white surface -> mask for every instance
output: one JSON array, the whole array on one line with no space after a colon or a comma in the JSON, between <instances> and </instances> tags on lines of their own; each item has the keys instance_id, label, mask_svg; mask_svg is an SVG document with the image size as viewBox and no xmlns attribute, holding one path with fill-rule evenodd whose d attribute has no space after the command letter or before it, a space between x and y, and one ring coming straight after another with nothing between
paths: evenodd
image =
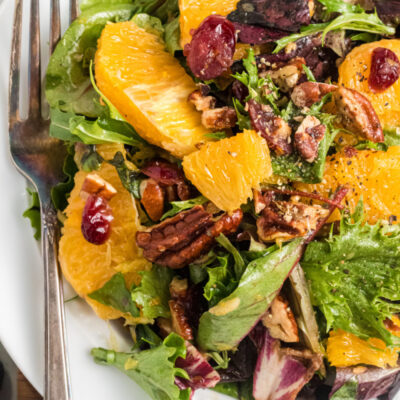
<instances>
[{"instance_id":1,"label":"white surface","mask_svg":"<svg viewBox=\"0 0 400 400\"><path fill-rule=\"evenodd\" d=\"M22 218L22 214L27 205L26 190L26 182L13 167L8 150L7 110L8 70L14 1L5 0L0 5L0 52L2 59L0 66L0 185L1 189L0 202L0 285L0 340L22 372L39 392L43 393L44 340L43 301L43 273L38 243L33 240L33 233L28 220ZM111 325L97 318L82 300L66 303L67 346L70 362L73 400L105 400L148 399L145 393L133 382L123 374L114 368L96 365L90 355L90 348L99 346L111 347L110 342L115 343L115 338L121 338ZM49 10L44 8L50 1L41 1L41 21L44 29L49 20ZM201 396L199 391L197 398L210 399L226 398L210 391ZM42 41L44 53L48 42L45 34L47 30L42 29ZM74 294L68 286L64 298L71 298ZM26 78L21 76L21 86L26 85ZM26 101L26 90L22 88L22 98ZM120 350L125 350L120 339ZM23 26L27 29L26 19ZM68 15L65 9L62 15ZM60 1L65 6L68 2ZM26 6L30 2L25 0Z\"/></svg>"}]
</instances>

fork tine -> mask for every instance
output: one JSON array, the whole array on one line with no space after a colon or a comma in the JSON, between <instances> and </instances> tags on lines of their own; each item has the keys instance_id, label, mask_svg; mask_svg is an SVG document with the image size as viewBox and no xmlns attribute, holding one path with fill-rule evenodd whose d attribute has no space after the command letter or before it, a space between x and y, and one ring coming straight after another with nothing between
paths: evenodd
<instances>
[{"instance_id":1,"label":"fork tine","mask_svg":"<svg viewBox=\"0 0 400 400\"><path fill-rule=\"evenodd\" d=\"M22 0L17 0L15 4L15 13L13 29L13 35L11 51L10 73L9 90L9 120L10 126L14 123L19 120L19 100L20 78L21 41L22 27Z\"/></svg>"},{"instance_id":2,"label":"fork tine","mask_svg":"<svg viewBox=\"0 0 400 400\"><path fill-rule=\"evenodd\" d=\"M78 10L78 1L76 0L70 0L70 23L71 23L77 18L79 13Z\"/></svg>"},{"instance_id":3,"label":"fork tine","mask_svg":"<svg viewBox=\"0 0 400 400\"><path fill-rule=\"evenodd\" d=\"M51 28L50 37L50 50L51 54L53 53L54 49L60 38L61 33L60 16L60 7L59 0L52 0L51 3L51 25L50 30Z\"/></svg>"},{"instance_id":4,"label":"fork tine","mask_svg":"<svg viewBox=\"0 0 400 400\"><path fill-rule=\"evenodd\" d=\"M41 81L40 58L40 34L39 11L39 0L31 0L30 30L29 69L29 117L40 117L41 103Z\"/></svg>"}]
</instances>

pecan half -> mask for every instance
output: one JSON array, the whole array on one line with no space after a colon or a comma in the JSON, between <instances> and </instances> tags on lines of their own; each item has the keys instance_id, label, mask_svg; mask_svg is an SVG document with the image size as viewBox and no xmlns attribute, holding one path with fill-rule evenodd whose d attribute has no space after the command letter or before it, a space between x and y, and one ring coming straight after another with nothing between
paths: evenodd
<instances>
[{"instance_id":1,"label":"pecan half","mask_svg":"<svg viewBox=\"0 0 400 400\"><path fill-rule=\"evenodd\" d=\"M229 234L236 231L242 219L243 215L242 211L238 210L232 213L232 215L224 214L218 221L213 222L211 218L211 214L207 213L202 206L196 206L187 211L182 212L154 227L150 230L146 232L137 232L136 236L136 240L139 247L143 248L143 253L145 258L152 262L175 269L181 268L193 261L209 250L215 239L220 233Z\"/></svg>"},{"instance_id":2,"label":"pecan half","mask_svg":"<svg viewBox=\"0 0 400 400\"><path fill-rule=\"evenodd\" d=\"M204 127L214 130L222 130L234 127L237 121L237 116L236 112L234 108L225 106L226 107L217 108L203 111L201 120Z\"/></svg>"},{"instance_id":3,"label":"pecan half","mask_svg":"<svg viewBox=\"0 0 400 400\"><path fill-rule=\"evenodd\" d=\"M252 99L247 102L252 126L267 142L269 148L279 155L288 154L292 153L291 136L291 127L282 118L275 115L271 107L265 105L261 105Z\"/></svg>"},{"instance_id":4,"label":"pecan half","mask_svg":"<svg viewBox=\"0 0 400 400\"><path fill-rule=\"evenodd\" d=\"M296 237L300 237L305 236L308 232L316 229L319 221L328 215L328 210L319 205L309 205L298 202L276 201L271 201L267 207L263 210L261 215L257 220L257 233L261 240L268 242L278 240L282 240L286 241Z\"/></svg>"},{"instance_id":5,"label":"pecan half","mask_svg":"<svg viewBox=\"0 0 400 400\"><path fill-rule=\"evenodd\" d=\"M268 328L269 332L272 337L288 343L299 342L298 327L294 315L290 308L288 301L279 294L274 300L266 314L262 319L262 323Z\"/></svg>"},{"instance_id":6,"label":"pecan half","mask_svg":"<svg viewBox=\"0 0 400 400\"><path fill-rule=\"evenodd\" d=\"M192 329L189 324L187 318L185 314L185 310L184 306L179 301L173 300L169 300L169 306L171 314L172 326L173 331L182 337L187 340L193 340L193 333Z\"/></svg>"},{"instance_id":7,"label":"pecan half","mask_svg":"<svg viewBox=\"0 0 400 400\"><path fill-rule=\"evenodd\" d=\"M319 144L322 140L326 132L326 128L316 117L308 115L302 122L296 132L294 138L294 144L300 154L306 161L310 163L314 162L318 155Z\"/></svg>"},{"instance_id":8,"label":"pecan half","mask_svg":"<svg viewBox=\"0 0 400 400\"><path fill-rule=\"evenodd\" d=\"M336 91L338 87L334 85L327 84L318 82L305 82L295 87L291 95L291 98L294 104L299 108L310 107L315 103L321 100L328 93Z\"/></svg>"},{"instance_id":9,"label":"pecan half","mask_svg":"<svg viewBox=\"0 0 400 400\"><path fill-rule=\"evenodd\" d=\"M194 105L197 111L205 111L214 108L216 104L216 100L215 98L211 96L203 95L202 91L200 90L195 90L189 95L188 100L188 101Z\"/></svg>"},{"instance_id":10,"label":"pecan half","mask_svg":"<svg viewBox=\"0 0 400 400\"><path fill-rule=\"evenodd\" d=\"M346 129L358 134L368 140L375 142L384 142L384 134L378 117L370 101L363 95L356 90L340 87L334 94L335 102L338 114L342 116L342 123Z\"/></svg>"},{"instance_id":11,"label":"pecan half","mask_svg":"<svg viewBox=\"0 0 400 400\"><path fill-rule=\"evenodd\" d=\"M164 191L157 182L152 179L148 179L141 182L140 189L141 199L140 201L147 213L151 220L155 221L159 221L163 215L164 209L164 202L165 198Z\"/></svg>"},{"instance_id":12,"label":"pecan half","mask_svg":"<svg viewBox=\"0 0 400 400\"><path fill-rule=\"evenodd\" d=\"M82 185L80 196L86 200L89 195L97 195L104 198L104 199L109 200L116 194L117 194L117 190L109 183L96 173L89 173L86 177Z\"/></svg>"}]
</instances>

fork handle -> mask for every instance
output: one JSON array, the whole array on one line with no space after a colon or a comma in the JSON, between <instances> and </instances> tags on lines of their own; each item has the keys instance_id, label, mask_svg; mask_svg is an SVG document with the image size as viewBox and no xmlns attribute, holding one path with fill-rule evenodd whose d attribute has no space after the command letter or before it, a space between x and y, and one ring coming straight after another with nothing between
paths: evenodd
<instances>
[{"instance_id":1,"label":"fork handle","mask_svg":"<svg viewBox=\"0 0 400 400\"><path fill-rule=\"evenodd\" d=\"M42 205L42 245L45 276L45 381L44 400L71 400L68 363L65 347L64 310L62 285L57 260L58 224L56 212L50 203L46 205Z\"/></svg>"}]
</instances>

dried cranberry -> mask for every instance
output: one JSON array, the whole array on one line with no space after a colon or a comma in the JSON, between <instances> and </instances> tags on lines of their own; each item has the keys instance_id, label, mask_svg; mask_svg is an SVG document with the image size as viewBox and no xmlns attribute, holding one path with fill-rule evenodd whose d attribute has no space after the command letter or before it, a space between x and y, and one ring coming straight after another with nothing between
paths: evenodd
<instances>
[{"instance_id":1,"label":"dried cranberry","mask_svg":"<svg viewBox=\"0 0 400 400\"><path fill-rule=\"evenodd\" d=\"M102 244L109 238L111 231L111 223L113 219L112 212L107 200L102 197L95 195L91 195L87 198L82 217L81 228L83 235L88 242L98 245Z\"/></svg>"},{"instance_id":2,"label":"dried cranberry","mask_svg":"<svg viewBox=\"0 0 400 400\"><path fill-rule=\"evenodd\" d=\"M247 86L246 86L241 82L237 80L235 80L232 86L232 92L235 98L237 98L243 105L244 103L246 98L248 97L249 93Z\"/></svg>"},{"instance_id":3,"label":"dried cranberry","mask_svg":"<svg viewBox=\"0 0 400 400\"><path fill-rule=\"evenodd\" d=\"M387 89L391 86L398 80L400 73L400 63L398 58L396 54L392 51L386 48L379 47L373 50L372 57L371 70L368 82L371 91L375 92L379 92L383 91Z\"/></svg>"},{"instance_id":4,"label":"dried cranberry","mask_svg":"<svg viewBox=\"0 0 400 400\"><path fill-rule=\"evenodd\" d=\"M197 30L194 31L191 43L186 45L184 49L184 54L187 58L187 62L191 70L196 77L205 80L213 79L219 76L224 72L232 65L236 42L234 25L230 21L223 17L218 15L209 15L202 23Z\"/></svg>"},{"instance_id":5,"label":"dried cranberry","mask_svg":"<svg viewBox=\"0 0 400 400\"><path fill-rule=\"evenodd\" d=\"M184 181L184 177L182 171L178 167L178 166L163 160L154 160L149 162L146 166L141 169L141 172L147 176L153 179L157 182L166 185L170 185L179 184Z\"/></svg>"}]
</instances>

